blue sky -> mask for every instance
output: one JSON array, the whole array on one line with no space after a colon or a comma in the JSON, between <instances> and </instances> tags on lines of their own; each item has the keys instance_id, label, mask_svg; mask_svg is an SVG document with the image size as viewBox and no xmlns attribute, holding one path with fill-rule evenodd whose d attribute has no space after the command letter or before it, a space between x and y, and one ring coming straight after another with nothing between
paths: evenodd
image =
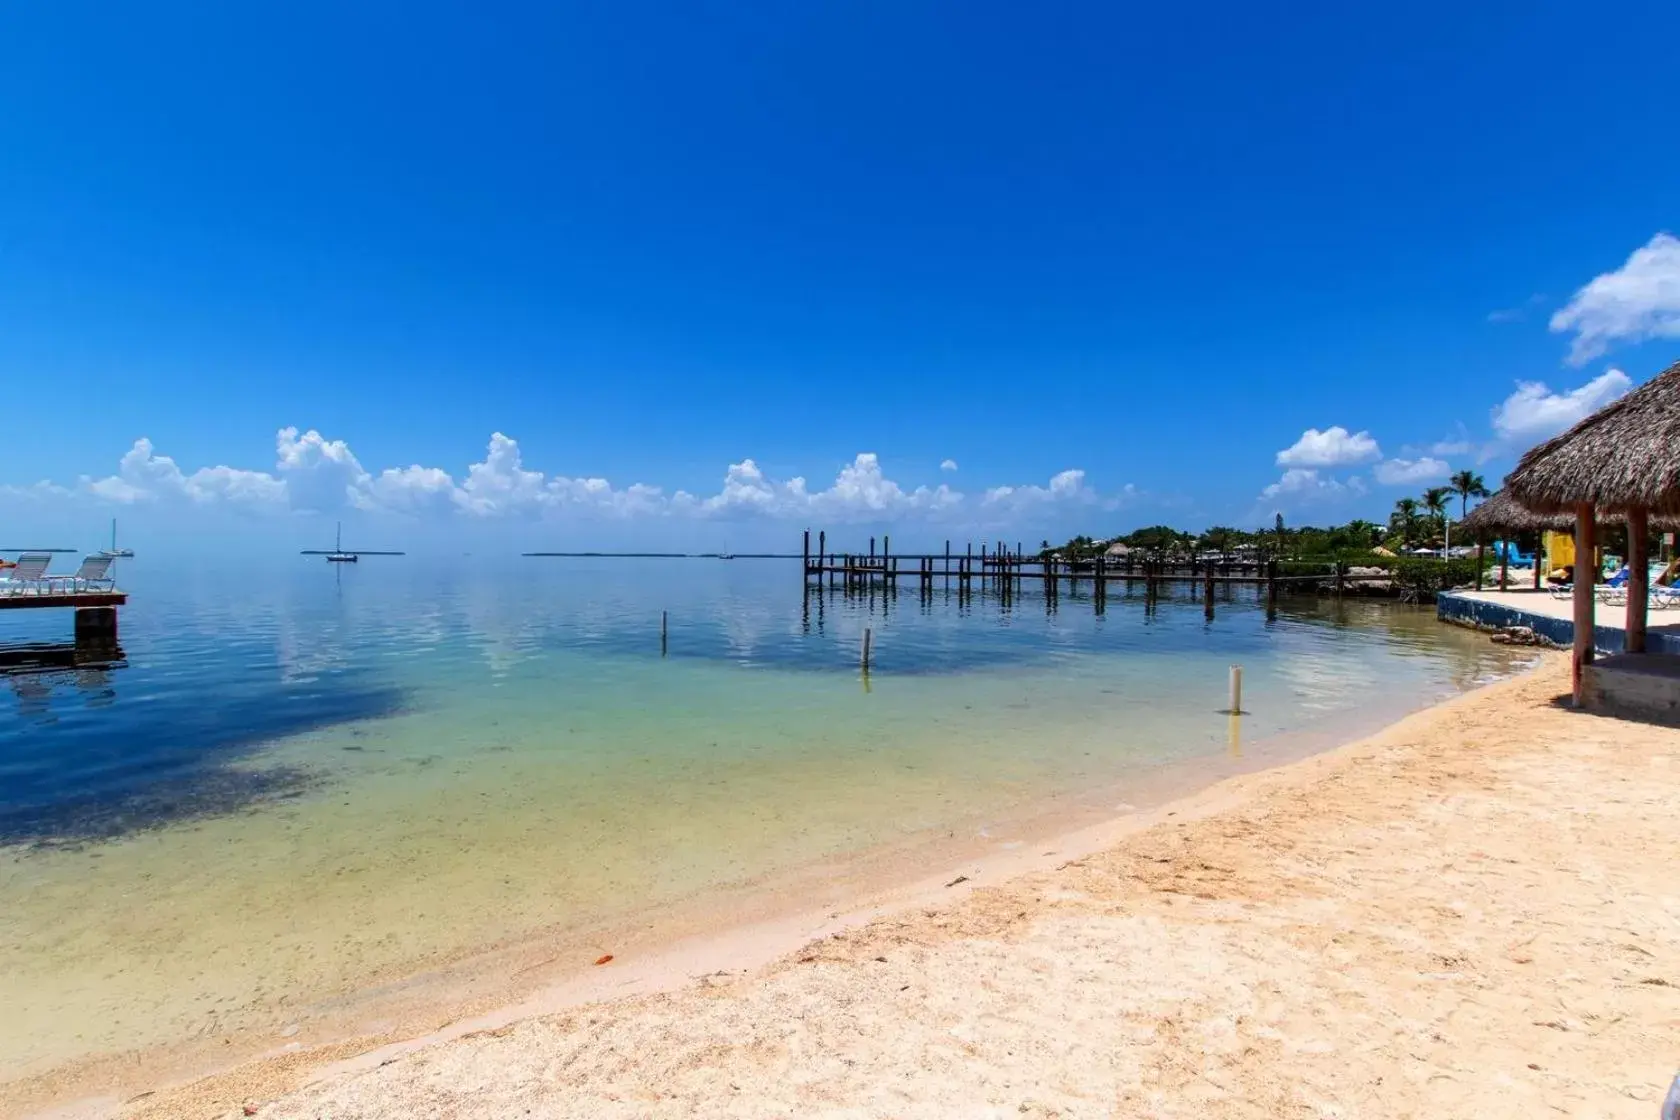
<instances>
[{"instance_id":1,"label":"blue sky","mask_svg":"<svg viewBox=\"0 0 1680 1120\"><path fill-rule=\"evenodd\" d=\"M1523 448L1680 358L1679 196L1678 89L1667 78L1680 9L1652 3L1603 10L1549 3L1132 6L963 4L290 4L283 11L166 2L96 13L58 4L14 8L0 47L0 375L6 383L0 536L73 533L84 548L113 513L140 535L313 538L338 516L402 541L473 538L523 544L791 543L803 524L892 528L905 540L987 532L1038 537L1167 520L1185 525L1378 516L1449 467L1476 466L1494 483Z\"/></svg>"}]
</instances>

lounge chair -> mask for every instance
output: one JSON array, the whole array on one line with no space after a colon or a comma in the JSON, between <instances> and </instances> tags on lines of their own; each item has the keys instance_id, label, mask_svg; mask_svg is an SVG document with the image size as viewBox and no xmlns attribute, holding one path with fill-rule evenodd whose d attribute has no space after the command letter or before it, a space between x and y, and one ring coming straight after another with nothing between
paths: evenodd
<instances>
[{"instance_id":1,"label":"lounge chair","mask_svg":"<svg viewBox=\"0 0 1680 1120\"><path fill-rule=\"evenodd\" d=\"M0 595L16 595L40 592L45 583L47 570L50 565L52 557L50 553L22 553L15 566L5 570L4 577L0 579Z\"/></svg>"},{"instance_id":2,"label":"lounge chair","mask_svg":"<svg viewBox=\"0 0 1680 1120\"><path fill-rule=\"evenodd\" d=\"M114 589L114 581L108 574L114 558L101 552L85 556L78 569L70 575L43 577L49 588L55 591L75 591L95 590L102 586L106 589Z\"/></svg>"},{"instance_id":3,"label":"lounge chair","mask_svg":"<svg viewBox=\"0 0 1680 1120\"><path fill-rule=\"evenodd\" d=\"M1627 567L1623 566L1596 589L1596 595L1599 601L1609 604L1624 604L1627 600L1627 586L1630 574Z\"/></svg>"}]
</instances>

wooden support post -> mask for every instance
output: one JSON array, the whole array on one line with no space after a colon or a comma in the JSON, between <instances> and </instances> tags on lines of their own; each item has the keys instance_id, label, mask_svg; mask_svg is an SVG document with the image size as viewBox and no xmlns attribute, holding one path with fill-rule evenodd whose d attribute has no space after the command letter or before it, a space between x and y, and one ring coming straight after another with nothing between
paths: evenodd
<instances>
[{"instance_id":1,"label":"wooden support post","mask_svg":"<svg viewBox=\"0 0 1680 1120\"><path fill-rule=\"evenodd\" d=\"M118 613L116 607L82 607L76 609L74 615L74 640L77 645L115 645L118 638Z\"/></svg>"},{"instance_id":2,"label":"wooden support post","mask_svg":"<svg viewBox=\"0 0 1680 1120\"><path fill-rule=\"evenodd\" d=\"M808 581L810 569L810 533L807 527L803 533L802 569L804 573L804 578Z\"/></svg>"},{"instance_id":3,"label":"wooden support post","mask_svg":"<svg viewBox=\"0 0 1680 1120\"><path fill-rule=\"evenodd\" d=\"M1335 595L1337 599L1341 598L1344 592L1345 572L1346 567L1342 561L1338 560L1334 564L1335 586Z\"/></svg>"},{"instance_id":4,"label":"wooden support post","mask_svg":"<svg viewBox=\"0 0 1680 1120\"><path fill-rule=\"evenodd\" d=\"M1545 539L1543 533L1539 536L1534 552L1534 563L1533 588L1537 591L1543 587L1543 567L1548 565L1542 565L1542 549Z\"/></svg>"},{"instance_id":5,"label":"wooden support post","mask_svg":"<svg viewBox=\"0 0 1680 1120\"><path fill-rule=\"evenodd\" d=\"M1576 707L1581 706L1585 697L1584 670L1594 658L1594 621L1597 576L1598 572L1595 557L1595 511L1592 503L1581 503L1576 506L1575 563L1573 590L1572 695Z\"/></svg>"},{"instance_id":6,"label":"wooden support post","mask_svg":"<svg viewBox=\"0 0 1680 1120\"><path fill-rule=\"evenodd\" d=\"M668 611L662 611L661 618L661 630L660 634L661 644L661 655L666 656L668 645Z\"/></svg>"},{"instance_id":7,"label":"wooden support post","mask_svg":"<svg viewBox=\"0 0 1680 1120\"><path fill-rule=\"evenodd\" d=\"M876 538L871 535L870 542L870 546L869 557L872 563L876 554Z\"/></svg>"},{"instance_id":8,"label":"wooden support post","mask_svg":"<svg viewBox=\"0 0 1680 1120\"><path fill-rule=\"evenodd\" d=\"M872 630L866 627L863 636L861 656L861 664L862 672L866 677L869 672L871 658Z\"/></svg>"},{"instance_id":9,"label":"wooden support post","mask_svg":"<svg viewBox=\"0 0 1680 1120\"><path fill-rule=\"evenodd\" d=\"M1476 552L1476 567L1475 590L1479 592L1483 589L1484 573L1484 541L1478 536Z\"/></svg>"},{"instance_id":10,"label":"wooden support post","mask_svg":"<svg viewBox=\"0 0 1680 1120\"><path fill-rule=\"evenodd\" d=\"M1204 614L1206 619L1211 621L1214 617L1215 610L1214 605L1214 579L1211 566L1206 566L1204 573Z\"/></svg>"},{"instance_id":11,"label":"wooden support post","mask_svg":"<svg viewBox=\"0 0 1680 1120\"><path fill-rule=\"evenodd\" d=\"M1647 615L1649 603L1648 511L1644 509L1629 509L1626 516L1626 528L1628 543L1626 564L1628 568L1625 651L1629 653L1644 653L1646 648Z\"/></svg>"},{"instance_id":12,"label":"wooden support post","mask_svg":"<svg viewBox=\"0 0 1680 1120\"><path fill-rule=\"evenodd\" d=\"M1508 566L1511 543L1508 539L1501 542L1503 546L1500 551L1500 565L1499 590L1503 592L1508 590Z\"/></svg>"},{"instance_id":13,"label":"wooden support post","mask_svg":"<svg viewBox=\"0 0 1680 1120\"><path fill-rule=\"evenodd\" d=\"M951 552L950 543L948 538L945 542L944 559L944 564L945 586L948 591L950 584Z\"/></svg>"},{"instance_id":14,"label":"wooden support post","mask_svg":"<svg viewBox=\"0 0 1680 1120\"><path fill-rule=\"evenodd\" d=\"M1275 614L1278 595L1278 562L1274 559L1267 562L1267 592L1268 612Z\"/></svg>"}]
</instances>

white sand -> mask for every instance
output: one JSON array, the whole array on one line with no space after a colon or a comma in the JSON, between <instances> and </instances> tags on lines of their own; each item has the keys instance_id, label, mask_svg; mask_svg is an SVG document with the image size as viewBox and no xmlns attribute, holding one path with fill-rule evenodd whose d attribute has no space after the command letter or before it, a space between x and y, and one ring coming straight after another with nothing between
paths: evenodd
<instances>
[{"instance_id":1,"label":"white sand","mask_svg":"<svg viewBox=\"0 0 1680 1120\"><path fill-rule=\"evenodd\" d=\"M258 1115L276 1118L951 1116L1653 1117L1680 1051L1680 732L1580 714L1556 706L1567 668L1555 657L1534 675L1482 690L1406 720L1373 739L1277 771L1238 778L1111 832L1101 853L974 890L971 883L791 953L767 966L728 971L655 994L590 1004L439 1042L386 1047L332 1066L348 1049L287 1055L131 1102L124 1114L138 1118ZM589 976L601 995L637 966L617 959ZM743 965L764 953L763 930L738 945Z\"/></svg>"}]
</instances>

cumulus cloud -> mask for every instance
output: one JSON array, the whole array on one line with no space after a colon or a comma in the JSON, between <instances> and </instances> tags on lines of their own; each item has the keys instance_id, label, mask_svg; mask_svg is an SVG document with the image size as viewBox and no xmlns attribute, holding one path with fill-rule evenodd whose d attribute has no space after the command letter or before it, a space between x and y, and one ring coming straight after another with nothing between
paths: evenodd
<instances>
[{"instance_id":1,"label":"cumulus cloud","mask_svg":"<svg viewBox=\"0 0 1680 1120\"><path fill-rule=\"evenodd\" d=\"M1089 501L1096 496L1085 484L1084 470L1068 469L1053 476L1045 488L1033 485L993 487L984 493L983 503L990 506L1007 505L1018 507L1046 504L1050 502Z\"/></svg>"},{"instance_id":2,"label":"cumulus cloud","mask_svg":"<svg viewBox=\"0 0 1680 1120\"><path fill-rule=\"evenodd\" d=\"M115 475L97 479L83 478L81 488L104 501L127 504L175 499L196 503L269 504L284 501L285 486L270 474L221 466L202 468L188 475L169 456L157 455L150 439L140 438L122 458Z\"/></svg>"},{"instance_id":3,"label":"cumulus cloud","mask_svg":"<svg viewBox=\"0 0 1680 1120\"><path fill-rule=\"evenodd\" d=\"M1395 458L1377 463L1371 472L1378 483L1385 486L1408 486L1423 482L1445 479L1451 472L1449 464L1441 459L1430 457L1422 457L1414 459Z\"/></svg>"},{"instance_id":4,"label":"cumulus cloud","mask_svg":"<svg viewBox=\"0 0 1680 1120\"><path fill-rule=\"evenodd\" d=\"M954 459L946 458L940 464L940 470L948 472L956 472L958 469L958 464Z\"/></svg>"},{"instance_id":5,"label":"cumulus cloud","mask_svg":"<svg viewBox=\"0 0 1680 1120\"><path fill-rule=\"evenodd\" d=\"M1680 240L1667 233L1658 233L1644 246L1634 251L1620 269L1600 274L1574 294L1569 303L1550 317L1551 331L1574 334L1568 360L1578 366L1606 352L1615 343L1680 337Z\"/></svg>"},{"instance_id":6,"label":"cumulus cloud","mask_svg":"<svg viewBox=\"0 0 1680 1120\"><path fill-rule=\"evenodd\" d=\"M1276 453L1276 465L1288 468L1322 468L1361 464L1381 457L1381 450L1375 439L1366 430L1350 434L1345 427L1334 426L1323 431L1313 428L1307 429L1293 446Z\"/></svg>"},{"instance_id":7,"label":"cumulus cloud","mask_svg":"<svg viewBox=\"0 0 1680 1120\"><path fill-rule=\"evenodd\" d=\"M937 488L919 487L908 492L884 474L876 453L861 453L841 467L832 486L822 491L810 491L803 476L779 482L770 479L752 458L729 466L719 493L695 504L700 513L711 516L737 516L750 515L783 516L813 514L836 519L874 519L901 514L938 512L959 506L964 496L943 484Z\"/></svg>"},{"instance_id":8,"label":"cumulus cloud","mask_svg":"<svg viewBox=\"0 0 1680 1120\"><path fill-rule=\"evenodd\" d=\"M1631 379L1619 369L1610 370L1573 390L1554 392L1546 384L1538 382L1519 382L1515 391L1492 411L1492 426L1502 440L1515 444L1536 443L1564 431L1588 415L1625 394L1632 387Z\"/></svg>"},{"instance_id":9,"label":"cumulus cloud","mask_svg":"<svg viewBox=\"0 0 1680 1120\"><path fill-rule=\"evenodd\" d=\"M891 519L902 516L938 517L963 510L1026 511L1055 503L1090 503L1113 509L1136 494L1130 485L1116 494L1101 494L1087 483L1083 470L1064 470L1045 485L995 486L974 503L948 485L906 488L886 475L878 455L864 451L840 466L828 487L813 490L803 477L773 478L751 458L729 465L715 494L703 497L639 483L620 488L599 477L550 476L525 464L518 441L498 431L490 436L484 456L458 476L443 468L418 464L370 472L343 440L291 426L277 431L273 473L214 465L189 474L142 437L123 458L114 476L82 479L74 491L49 482L0 488L7 497L73 496L121 504L169 501L329 513L347 509L413 516L460 516L485 519L532 518L578 512L608 516L682 516L702 518L807 517L836 522Z\"/></svg>"},{"instance_id":10,"label":"cumulus cloud","mask_svg":"<svg viewBox=\"0 0 1680 1120\"><path fill-rule=\"evenodd\" d=\"M1341 492L1344 488L1341 483L1321 476L1320 471L1312 468L1288 468L1278 480L1264 488L1261 493L1261 500L1271 500L1286 496L1317 495Z\"/></svg>"}]
</instances>

